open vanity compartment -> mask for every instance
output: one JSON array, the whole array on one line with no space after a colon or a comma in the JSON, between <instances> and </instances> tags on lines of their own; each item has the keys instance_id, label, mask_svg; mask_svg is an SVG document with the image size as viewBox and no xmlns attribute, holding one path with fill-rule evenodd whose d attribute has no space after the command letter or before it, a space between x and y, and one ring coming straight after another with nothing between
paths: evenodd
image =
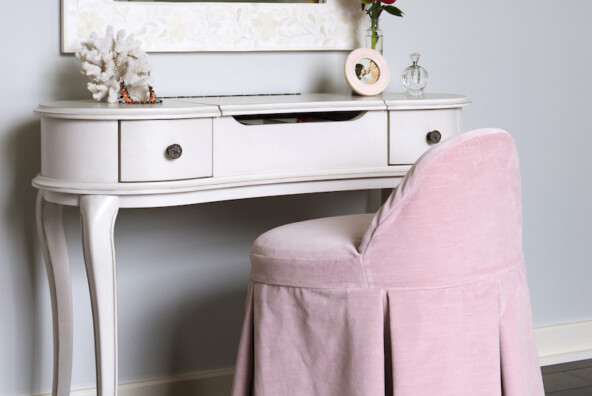
<instances>
[{"instance_id":1,"label":"open vanity compartment","mask_svg":"<svg viewBox=\"0 0 592 396\"><path fill-rule=\"evenodd\" d=\"M282 122L263 123L259 125L246 125L231 116L225 116L214 120L214 176L226 176L247 174L310 171L325 169L340 169L387 166L387 113L383 111L363 111L353 119L342 121ZM273 116L266 118L273 120Z\"/></svg>"},{"instance_id":2,"label":"open vanity compartment","mask_svg":"<svg viewBox=\"0 0 592 396\"><path fill-rule=\"evenodd\" d=\"M198 178L212 176L212 120L208 118L198 119L120 121L120 182L159 181ZM168 147L177 152L172 157L167 152Z\"/></svg>"}]
</instances>

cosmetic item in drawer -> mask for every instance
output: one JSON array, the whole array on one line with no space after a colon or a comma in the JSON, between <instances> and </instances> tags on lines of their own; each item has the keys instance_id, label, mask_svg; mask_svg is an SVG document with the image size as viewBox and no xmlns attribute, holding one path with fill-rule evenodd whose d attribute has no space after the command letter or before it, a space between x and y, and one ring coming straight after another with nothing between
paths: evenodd
<instances>
[{"instance_id":1,"label":"cosmetic item in drawer","mask_svg":"<svg viewBox=\"0 0 592 396\"><path fill-rule=\"evenodd\" d=\"M423 110L389 111L389 165L412 164L428 149L432 146L449 137L459 134L461 131L461 125L460 108L455 108L451 109Z\"/></svg>"},{"instance_id":2,"label":"cosmetic item in drawer","mask_svg":"<svg viewBox=\"0 0 592 396\"><path fill-rule=\"evenodd\" d=\"M207 177L212 175L212 120L208 118L194 119L160 120L120 121L120 182L141 182L175 180Z\"/></svg>"},{"instance_id":3,"label":"cosmetic item in drawer","mask_svg":"<svg viewBox=\"0 0 592 396\"><path fill-rule=\"evenodd\" d=\"M263 118L268 121L255 122L252 115L247 120L234 116L224 116L214 120L214 177L249 174L313 171L319 169L340 169L387 166L387 111L358 111L344 113L343 112L311 114L280 115L266 114Z\"/></svg>"}]
</instances>

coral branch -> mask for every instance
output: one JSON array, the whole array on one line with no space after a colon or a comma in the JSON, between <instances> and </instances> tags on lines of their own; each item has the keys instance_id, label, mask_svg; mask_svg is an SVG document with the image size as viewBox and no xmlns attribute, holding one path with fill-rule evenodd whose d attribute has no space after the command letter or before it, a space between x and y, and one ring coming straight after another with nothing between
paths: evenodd
<instances>
[{"instance_id":1,"label":"coral branch","mask_svg":"<svg viewBox=\"0 0 592 396\"><path fill-rule=\"evenodd\" d=\"M88 40L82 42L82 49L75 57L82 63L81 73L89 77L90 82L86 85L95 100L113 103L117 102L119 97L120 82L124 82L131 96L139 100L148 100L150 95L148 87L152 85L152 80L150 75L151 67L147 55L140 47L140 42L136 40L133 34L126 37L125 31L121 30L114 36L112 26L107 26L105 37L99 38L93 31Z\"/></svg>"}]
</instances>

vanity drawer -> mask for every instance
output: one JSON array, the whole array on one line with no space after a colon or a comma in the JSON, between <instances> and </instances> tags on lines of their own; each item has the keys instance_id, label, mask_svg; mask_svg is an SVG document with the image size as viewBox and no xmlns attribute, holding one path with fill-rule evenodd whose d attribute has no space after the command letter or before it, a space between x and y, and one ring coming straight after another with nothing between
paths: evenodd
<instances>
[{"instance_id":1,"label":"vanity drawer","mask_svg":"<svg viewBox=\"0 0 592 396\"><path fill-rule=\"evenodd\" d=\"M439 132L442 140L461 133L461 124L460 109L441 109L437 110L421 110L389 111L389 165L412 164L428 149L434 144L428 141L428 133L435 131Z\"/></svg>"},{"instance_id":2,"label":"vanity drawer","mask_svg":"<svg viewBox=\"0 0 592 396\"><path fill-rule=\"evenodd\" d=\"M214 120L214 177L235 175L290 172L387 166L388 162L387 143L387 111L365 111L346 121L266 123L251 125L244 125L231 116L222 117Z\"/></svg>"},{"instance_id":3,"label":"vanity drawer","mask_svg":"<svg viewBox=\"0 0 592 396\"><path fill-rule=\"evenodd\" d=\"M120 121L120 182L128 182L163 181L207 177L212 176L212 120L208 118L198 119L122 121ZM177 159L174 152L167 153L169 146L178 145L181 149L181 154Z\"/></svg>"}]
</instances>

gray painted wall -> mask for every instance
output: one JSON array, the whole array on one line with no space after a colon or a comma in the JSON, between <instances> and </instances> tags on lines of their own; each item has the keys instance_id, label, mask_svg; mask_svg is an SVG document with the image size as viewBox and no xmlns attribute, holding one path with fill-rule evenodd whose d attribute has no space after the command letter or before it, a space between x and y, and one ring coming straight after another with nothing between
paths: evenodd
<instances>
[{"instance_id":1,"label":"gray painted wall","mask_svg":"<svg viewBox=\"0 0 592 396\"><path fill-rule=\"evenodd\" d=\"M591 238L592 210L588 199L592 194L592 131L590 117L592 82L592 53L591 2L536 0L484 2L480 1L399 0L398 4L407 14L404 19L382 17L386 40L385 54L392 71L391 91L401 90L398 75L409 62L406 54L417 50L423 54L421 63L430 71L429 91L469 94L474 104L464 111L464 129L493 126L505 128L515 136L521 158L524 198L524 240L536 326L592 319L592 247ZM121 382L232 366L237 341L248 274L250 245L258 234L276 225L307 218L368 211L374 207L375 196L362 191L246 200L167 209L121 210L115 232L118 258L120 355ZM49 392L52 360L50 306L45 272L34 229L34 191L29 181L39 170L39 122L31 110L41 101L90 97L76 59L59 53L59 1L3 1L0 14L1 47L0 170L0 395ZM152 54L157 94L164 95L349 91L341 74L346 52L287 52L283 53ZM75 323L73 388L94 385L94 369L91 315L80 242L79 220L75 209L67 209L65 219L71 257Z\"/></svg>"}]
</instances>

